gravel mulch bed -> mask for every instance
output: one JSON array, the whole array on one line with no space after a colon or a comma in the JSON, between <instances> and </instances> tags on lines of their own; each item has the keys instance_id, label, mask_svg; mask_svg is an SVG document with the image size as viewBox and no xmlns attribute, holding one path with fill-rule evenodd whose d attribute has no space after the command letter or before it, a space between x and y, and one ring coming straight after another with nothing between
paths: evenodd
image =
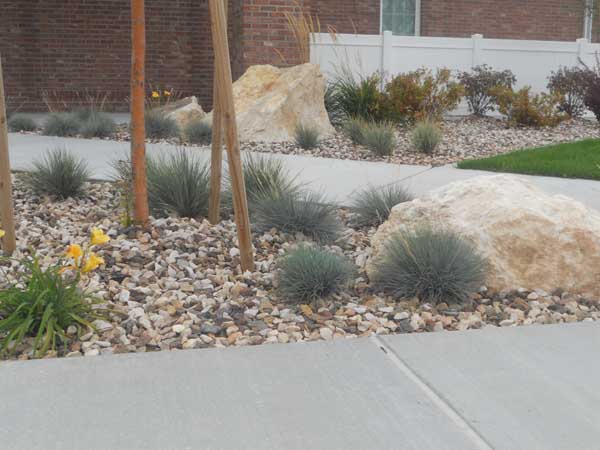
<instances>
[{"instance_id":1,"label":"gravel mulch bed","mask_svg":"<svg viewBox=\"0 0 600 450\"><path fill-rule=\"evenodd\" d=\"M363 267L369 252L369 236L374 230L354 230L347 226L343 239L329 249L345 254L358 265L358 275L351 290L317 305L291 305L278 297L274 289L277 283L274 268L276 258L298 242L301 237L272 232L254 236L257 271L241 273L234 223L228 219L215 227L204 221L170 218L154 219L147 233L119 224L118 193L110 183L94 183L89 186L87 198L55 202L33 196L17 181L15 185L19 254L35 249L43 264L55 262L69 243L86 243L91 227L100 227L112 237L111 242L95 250L107 263L89 277L89 286L111 311L108 320L95 321L96 330L79 337L74 336L68 347L49 352L46 357L67 356L91 356L118 353L213 347L223 347L336 339L381 334L474 329L486 326L509 326L598 320L600 316L600 299L560 292L550 293L517 289L501 292L490 292L484 287L468 305L448 304L421 304L415 298L397 302L370 291ZM30 342L19 346L13 358L29 359L32 355ZM0 277L13 278L19 263L5 262ZM347 211L340 211L340 216L347 223Z\"/></svg>"},{"instance_id":2,"label":"gravel mulch bed","mask_svg":"<svg viewBox=\"0 0 600 450\"><path fill-rule=\"evenodd\" d=\"M432 156L415 151L410 141L410 128L400 127L397 133L398 145L392 158L378 157L362 146L355 146L340 133L331 139L323 140L317 149L305 150L292 143L244 143L242 147L248 150L262 152L305 155L330 158L372 161L381 161L404 164L436 166L454 163L467 159L480 158L505 153L516 150L584 139L600 137L600 127L596 121L580 119L566 121L554 128L507 128L504 120L487 117L468 117L452 120L446 120L442 122L443 140Z\"/></svg>"}]
</instances>

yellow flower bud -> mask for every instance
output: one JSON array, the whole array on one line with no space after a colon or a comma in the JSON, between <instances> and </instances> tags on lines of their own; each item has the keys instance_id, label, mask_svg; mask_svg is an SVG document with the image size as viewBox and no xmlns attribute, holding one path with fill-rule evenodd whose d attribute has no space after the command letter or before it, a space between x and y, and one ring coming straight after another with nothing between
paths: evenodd
<instances>
[{"instance_id":1,"label":"yellow flower bud","mask_svg":"<svg viewBox=\"0 0 600 450\"><path fill-rule=\"evenodd\" d=\"M93 228L91 232L91 240L90 238L91 245L100 245L105 243L109 241L110 239L103 231L97 228Z\"/></svg>"}]
</instances>

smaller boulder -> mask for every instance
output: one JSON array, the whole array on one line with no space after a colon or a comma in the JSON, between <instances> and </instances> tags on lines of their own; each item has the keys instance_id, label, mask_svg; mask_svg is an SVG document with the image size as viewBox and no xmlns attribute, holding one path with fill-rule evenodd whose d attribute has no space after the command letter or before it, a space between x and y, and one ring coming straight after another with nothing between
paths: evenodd
<instances>
[{"instance_id":1,"label":"smaller boulder","mask_svg":"<svg viewBox=\"0 0 600 450\"><path fill-rule=\"evenodd\" d=\"M191 121L201 120L206 116L206 112L202 108L195 96L191 96L166 104L156 110L163 113L167 116L173 118L182 129L186 127Z\"/></svg>"}]
</instances>

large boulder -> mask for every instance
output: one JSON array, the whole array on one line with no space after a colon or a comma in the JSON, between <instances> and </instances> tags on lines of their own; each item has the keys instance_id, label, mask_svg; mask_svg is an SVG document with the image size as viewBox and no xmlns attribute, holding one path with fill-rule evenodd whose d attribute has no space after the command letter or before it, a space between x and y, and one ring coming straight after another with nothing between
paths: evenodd
<instances>
[{"instance_id":1,"label":"large boulder","mask_svg":"<svg viewBox=\"0 0 600 450\"><path fill-rule=\"evenodd\" d=\"M560 288L574 292L592 293L600 296L600 213L583 205L579 202L562 195L548 195L523 179L515 176L499 175L495 176L483 176L447 185L411 202L403 203L394 207L388 221L381 225L372 240L372 256L367 266L367 271L372 272L372 262L385 246L386 239L395 231L402 228L413 228L423 223L446 227L459 233L474 243L482 254L488 258L491 266L487 286L496 290L521 287L532 289L539 288L548 291Z\"/></svg>"},{"instance_id":2,"label":"large boulder","mask_svg":"<svg viewBox=\"0 0 600 450\"><path fill-rule=\"evenodd\" d=\"M202 108L195 96L186 97L167 104L159 108L157 110L176 121L181 129L185 128L190 122L205 119L206 113Z\"/></svg>"},{"instance_id":3,"label":"large boulder","mask_svg":"<svg viewBox=\"0 0 600 450\"><path fill-rule=\"evenodd\" d=\"M325 80L318 66L308 63L292 67L282 69L269 65L261 65L251 66L233 85L233 90L239 137L243 141L268 142L289 141L293 139L295 129L298 123L315 126L320 132L322 137L333 134L334 130L330 123L324 104Z\"/></svg>"}]
</instances>

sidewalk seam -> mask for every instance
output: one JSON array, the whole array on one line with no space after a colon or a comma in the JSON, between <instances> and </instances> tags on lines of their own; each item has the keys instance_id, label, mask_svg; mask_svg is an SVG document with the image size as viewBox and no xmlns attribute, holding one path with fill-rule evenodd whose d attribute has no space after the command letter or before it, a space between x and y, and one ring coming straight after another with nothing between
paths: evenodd
<instances>
[{"instance_id":1,"label":"sidewalk seam","mask_svg":"<svg viewBox=\"0 0 600 450\"><path fill-rule=\"evenodd\" d=\"M480 450L495 450L471 424L446 400L436 392L434 388L425 381L402 360L397 353L378 336L373 336L371 340L405 376L417 386L435 406L451 420L474 444Z\"/></svg>"}]
</instances>

